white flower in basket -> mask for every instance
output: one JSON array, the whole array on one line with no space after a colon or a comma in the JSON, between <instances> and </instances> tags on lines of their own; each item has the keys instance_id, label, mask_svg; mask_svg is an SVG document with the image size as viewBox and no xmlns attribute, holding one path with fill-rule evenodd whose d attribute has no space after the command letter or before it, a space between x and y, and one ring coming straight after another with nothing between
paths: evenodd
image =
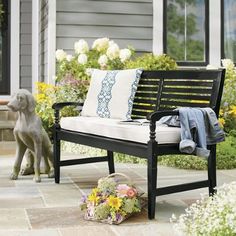
<instances>
[{"instance_id":1,"label":"white flower in basket","mask_svg":"<svg viewBox=\"0 0 236 236\"><path fill-rule=\"evenodd\" d=\"M86 210L85 215L85 220L94 220L111 224L118 224L134 213L141 211L142 204L141 203L140 195L137 190L131 182L131 179L127 176L123 174L119 173L114 173L98 180L98 186L92 190L91 194L90 194L82 199L81 209ZM114 178L112 178L116 176L121 176L126 178L127 183L119 183L119 181Z\"/></svg>"}]
</instances>

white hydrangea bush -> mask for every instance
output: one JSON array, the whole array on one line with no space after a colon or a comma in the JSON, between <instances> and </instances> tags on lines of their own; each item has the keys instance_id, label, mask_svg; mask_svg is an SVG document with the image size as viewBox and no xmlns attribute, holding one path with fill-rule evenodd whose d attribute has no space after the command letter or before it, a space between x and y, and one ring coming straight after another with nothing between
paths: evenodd
<instances>
[{"instance_id":1,"label":"white hydrangea bush","mask_svg":"<svg viewBox=\"0 0 236 236\"><path fill-rule=\"evenodd\" d=\"M62 49L57 49L55 55L57 63L57 82L61 82L65 78L69 77L78 80L89 80L89 75L85 72L89 68L95 68L112 70L117 69L124 69L126 64L131 58L134 53L134 50L127 47L127 48L120 49L119 45L112 40L108 38L99 38L94 41L90 47L87 41L83 39L81 39L74 43L74 55L68 54Z\"/></svg>"},{"instance_id":2,"label":"white hydrangea bush","mask_svg":"<svg viewBox=\"0 0 236 236\"><path fill-rule=\"evenodd\" d=\"M178 219L173 215L170 221L174 223L174 228L177 234L183 236L236 236L236 182L232 182L229 184L225 184L217 189L217 193L213 196L205 198L202 196L201 200L198 201L186 209L186 213L181 215Z\"/></svg>"}]
</instances>

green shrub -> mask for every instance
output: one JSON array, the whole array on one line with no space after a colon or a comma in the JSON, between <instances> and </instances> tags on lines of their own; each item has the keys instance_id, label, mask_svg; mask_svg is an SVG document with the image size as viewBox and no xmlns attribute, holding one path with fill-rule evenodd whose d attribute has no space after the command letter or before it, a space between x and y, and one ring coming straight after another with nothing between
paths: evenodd
<instances>
[{"instance_id":1,"label":"green shrub","mask_svg":"<svg viewBox=\"0 0 236 236\"><path fill-rule=\"evenodd\" d=\"M223 95L221 103L220 118L219 120L222 125L227 133L229 132L236 127L236 76L236 68L233 62L229 59L223 59L222 62L224 68L226 68L225 82L224 85Z\"/></svg>"},{"instance_id":2,"label":"green shrub","mask_svg":"<svg viewBox=\"0 0 236 236\"><path fill-rule=\"evenodd\" d=\"M224 142L218 144L217 147L217 169L231 169L236 168L236 134L235 136L236 131L235 130L229 133L232 134L228 136ZM207 160L199 157L186 155L173 155L171 156L163 156L159 158L159 164L167 166L175 167L183 169L188 169L203 170L207 169Z\"/></svg>"},{"instance_id":3,"label":"green shrub","mask_svg":"<svg viewBox=\"0 0 236 236\"><path fill-rule=\"evenodd\" d=\"M196 156L186 155L168 155L164 156L161 156L158 163L161 165L183 169L188 169L203 170L207 169L207 161L204 159Z\"/></svg>"},{"instance_id":4,"label":"green shrub","mask_svg":"<svg viewBox=\"0 0 236 236\"><path fill-rule=\"evenodd\" d=\"M160 55L154 55L151 53L146 53L141 56L137 57L133 60L131 60L127 62L125 67L129 69L134 68L141 68L147 70L170 70L177 69L177 65L175 61L175 60L164 54Z\"/></svg>"},{"instance_id":5,"label":"green shrub","mask_svg":"<svg viewBox=\"0 0 236 236\"><path fill-rule=\"evenodd\" d=\"M236 130L232 130L230 133L230 134L226 139L226 141L221 143L217 145L217 168L220 169L231 169L236 168L236 134L235 136Z\"/></svg>"},{"instance_id":6,"label":"green shrub","mask_svg":"<svg viewBox=\"0 0 236 236\"><path fill-rule=\"evenodd\" d=\"M80 95L77 91L77 88L73 86L55 86L39 82L35 85L37 85L37 89L38 93L35 95L36 103L36 109L35 107L36 112L40 117L42 121L42 124L49 136L51 140L52 138L52 128L54 121L54 110L52 109L52 105L57 102L76 101L80 100ZM77 111L75 107L64 107L61 112L61 116L74 116L79 114L78 109Z\"/></svg>"}]
</instances>

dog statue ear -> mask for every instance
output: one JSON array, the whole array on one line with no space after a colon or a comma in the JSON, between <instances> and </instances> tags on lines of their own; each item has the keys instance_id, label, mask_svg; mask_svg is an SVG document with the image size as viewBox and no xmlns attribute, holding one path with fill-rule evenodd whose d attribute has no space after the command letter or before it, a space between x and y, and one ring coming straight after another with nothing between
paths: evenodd
<instances>
[{"instance_id":1,"label":"dog statue ear","mask_svg":"<svg viewBox=\"0 0 236 236\"><path fill-rule=\"evenodd\" d=\"M31 112L33 112L35 108L36 104L35 100L32 94L27 94L28 107L28 111Z\"/></svg>"}]
</instances>

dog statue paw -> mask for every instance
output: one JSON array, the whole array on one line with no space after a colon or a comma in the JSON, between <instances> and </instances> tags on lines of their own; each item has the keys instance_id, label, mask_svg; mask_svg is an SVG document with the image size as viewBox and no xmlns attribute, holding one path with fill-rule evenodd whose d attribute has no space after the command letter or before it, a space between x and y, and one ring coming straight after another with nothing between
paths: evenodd
<instances>
[{"instance_id":1,"label":"dog statue paw","mask_svg":"<svg viewBox=\"0 0 236 236\"><path fill-rule=\"evenodd\" d=\"M15 173L13 173L10 175L10 179L13 180L17 180L18 179L18 175Z\"/></svg>"},{"instance_id":2,"label":"dog statue paw","mask_svg":"<svg viewBox=\"0 0 236 236\"><path fill-rule=\"evenodd\" d=\"M41 182L41 180L40 176L36 176L35 174L34 179L34 181L37 183Z\"/></svg>"},{"instance_id":3,"label":"dog statue paw","mask_svg":"<svg viewBox=\"0 0 236 236\"><path fill-rule=\"evenodd\" d=\"M52 167L48 173L48 177L50 178L54 178L55 176L54 172L54 168L53 169Z\"/></svg>"}]
</instances>

